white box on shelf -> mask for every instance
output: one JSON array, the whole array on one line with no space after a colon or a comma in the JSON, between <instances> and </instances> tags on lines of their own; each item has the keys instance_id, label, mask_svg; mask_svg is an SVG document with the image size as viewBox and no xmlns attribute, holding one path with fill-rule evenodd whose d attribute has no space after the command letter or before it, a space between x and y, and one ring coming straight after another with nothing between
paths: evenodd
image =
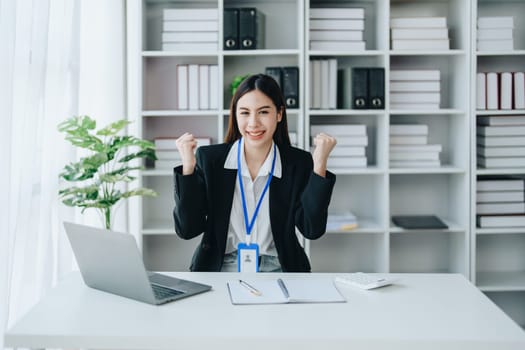
<instances>
[{"instance_id":1,"label":"white box on shelf","mask_svg":"<svg viewBox=\"0 0 525 350\"><path fill-rule=\"evenodd\" d=\"M486 72L487 104L487 110L495 110L499 108L499 83L498 74L494 72Z\"/></svg>"},{"instance_id":2,"label":"white box on shelf","mask_svg":"<svg viewBox=\"0 0 525 350\"><path fill-rule=\"evenodd\" d=\"M391 124L389 129L389 133L391 136L394 135L428 135L428 125L424 124Z\"/></svg>"},{"instance_id":3,"label":"white box on shelf","mask_svg":"<svg viewBox=\"0 0 525 350\"><path fill-rule=\"evenodd\" d=\"M176 31L191 32L219 32L218 20L214 20L192 21L175 20L173 21L163 21L163 28L162 28L164 32Z\"/></svg>"},{"instance_id":4,"label":"white box on shelf","mask_svg":"<svg viewBox=\"0 0 525 350\"><path fill-rule=\"evenodd\" d=\"M477 43L477 50L480 51L510 51L514 49L514 42L511 38L511 40L478 40Z\"/></svg>"},{"instance_id":5,"label":"white box on shelf","mask_svg":"<svg viewBox=\"0 0 525 350\"><path fill-rule=\"evenodd\" d=\"M391 81L389 85L390 85L390 92L440 92L441 90L440 81Z\"/></svg>"},{"instance_id":6,"label":"white box on shelf","mask_svg":"<svg viewBox=\"0 0 525 350\"><path fill-rule=\"evenodd\" d=\"M194 42L192 43L201 42L218 42L219 38L218 31L200 32L187 32L177 31L173 32L162 32L162 43L177 42Z\"/></svg>"},{"instance_id":7,"label":"white box on shelf","mask_svg":"<svg viewBox=\"0 0 525 350\"><path fill-rule=\"evenodd\" d=\"M437 39L448 39L448 28L391 28L391 39L395 40L400 39L418 39L422 40Z\"/></svg>"},{"instance_id":8,"label":"white box on shelf","mask_svg":"<svg viewBox=\"0 0 525 350\"><path fill-rule=\"evenodd\" d=\"M486 74L484 73L477 73L476 78L476 108L480 110L485 110L487 105L486 104L487 97L486 80Z\"/></svg>"},{"instance_id":9,"label":"white box on shelf","mask_svg":"<svg viewBox=\"0 0 525 350\"><path fill-rule=\"evenodd\" d=\"M393 39L392 42L392 49L395 50L449 50L450 46L449 39Z\"/></svg>"},{"instance_id":10,"label":"white box on shelf","mask_svg":"<svg viewBox=\"0 0 525 350\"><path fill-rule=\"evenodd\" d=\"M188 65L179 64L181 65L177 65L177 94L178 110L188 110L188 87L189 89L188 80Z\"/></svg>"},{"instance_id":11,"label":"white box on shelf","mask_svg":"<svg viewBox=\"0 0 525 350\"><path fill-rule=\"evenodd\" d=\"M216 8L204 8L200 9L196 8L165 8L163 11L163 20L180 20L184 21L193 20L211 20L218 21L219 17L219 10Z\"/></svg>"},{"instance_id":12,"label":"white box on shelf","mask_svg":"<svg viewBox=\"0 0 525 350\"><path fill-rule=\"evenodd\" d=\"M525 125L525 115L517 115L507 116L500 115L496 116L477 116L477 125L494 126L514 126Z\"/></svg>"},{"instance_id":13,"label":"white box on shelf","mask_svg":"<svg viewBox=\"0 0 525 350\"><path fill-rule=\"evenodd\" d=\"M477 30L477 39L480 40L512 40L513 38L513 29L511 28L482 28Z\"/></svg>"},{"instance_id":14,"label":"white box on shelf","mask_svg":"<svg viewBox=\"0 0 525 350\"><path fill-rule=\"evenodd\" d=\"M364 8L347 8L338 7L334 8L309 8L309 18L312 19L365 19L365 12Z\"/></svg>"},{"instance_id":15,"label":"white box on shelf","mask_svg":"<svg viewBox=\"0 0 525 350\"><path fill-rule=\"evenodd\" d=\"M477 144L484 146L525 146L525 136L489 136L477 135Z\"/></svg>"},{"instance_id":16,"label":"white box on shelf","mask_svg":"<svg viewBox=\"0 0 525 350\"><path fill-rule=\"evenodd\" d=\"M395 69L391 69L390 74L390 81L440 81L440 70L433 69L423 70L417 70Z\"/></svg>"},{"instance_id":17,"label":"white box on shelf","mask_svg":"<svg viewBox=\"0 0 525 350\"><path fill-rule=\"evenodd\" d=\"M309 37L310 41L363 41L363 30L310 30Z\"/></svg>"},{"instance_id":18,"label":"white box on shelf","mask_svg":"<svg viewBox=\"0 0 525 350\"><path fill-rule=\"evenodd\" d=\"M513 75L514 97L514 109L525 109L525 73L523 72L515 72Z\"/></svg>"},{"instance_id":19,"label":"white box on shelf","mask_svg":"<svg viewBox=\"0 0 525 350\"><path fill-rule=\"evenodd\" d=\"M310 50L329 51L364 51L366 48L366 43L363 41L329 41L323 40L325 41L310 41Z\"/></svg>"},{"instance_id":20,"label":"white box on shelf","mask_svg":"<svg viewBox=\"0 0 525 350\"><path fill-rule=\"evenodd\" d=\"M338 19L310 19L309 23L310 25L310 29L315 30L364 30L364 19L344 19L346 20Z\"/></svg>"},{"instance_id":21,"label":"white box on shelf","mask_svg":"<svg viewBox=\"0 0 525 350\"><path fill-rule=\"evenodd\" d=\"M514 18L511 16L489 16L485 17L479 17L477 20L477 27L480 28L514 28Z\"/></svg>"},{"instance_id":22,"label":"white box on shelf","mask_svg":"<svg viewBox=\"0 0 525 350\"><path fill-rule=\"evenodd\" d=\"M390 18L390 28L447 28L447 17L430 16L425 17L406 17Z\"/></svg>"}]
</instances>

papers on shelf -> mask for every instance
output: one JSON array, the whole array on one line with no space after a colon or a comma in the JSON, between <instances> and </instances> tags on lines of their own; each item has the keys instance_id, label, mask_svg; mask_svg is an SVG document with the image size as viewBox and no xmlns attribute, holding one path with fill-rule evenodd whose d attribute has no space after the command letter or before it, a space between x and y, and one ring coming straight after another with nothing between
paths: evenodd
<instances>
[{"instance_id":1,"label":"papers on shelf","mask_svg":"<svg viewBox=\"0 0 525 350\"><path fill-rule=\"evenodd\" d=\"M357 228L358 224L357 217L350 212L346 212L348 213L328 214L327 224L326 231L349 231Z\"/></svg>"}]
</instances>

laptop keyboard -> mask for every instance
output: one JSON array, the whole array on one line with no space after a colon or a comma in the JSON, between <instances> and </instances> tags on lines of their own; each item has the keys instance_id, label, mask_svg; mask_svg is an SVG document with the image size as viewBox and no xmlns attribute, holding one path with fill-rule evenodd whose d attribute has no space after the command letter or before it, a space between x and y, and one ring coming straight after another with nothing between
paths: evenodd
<instances>
[{"instance_id":1,"label":"laptop keyboard","mask_svg":"<svg viewBox=\"0 0 525 350\"><path fill-rule=\"evenodd\" d=\"M184 292L177 290L164 287L159 285L153 284L152 285L152 286L156 299L161 300L167 298L173 297L182 294L184 294Z\"/></svg>"}]
</instances>

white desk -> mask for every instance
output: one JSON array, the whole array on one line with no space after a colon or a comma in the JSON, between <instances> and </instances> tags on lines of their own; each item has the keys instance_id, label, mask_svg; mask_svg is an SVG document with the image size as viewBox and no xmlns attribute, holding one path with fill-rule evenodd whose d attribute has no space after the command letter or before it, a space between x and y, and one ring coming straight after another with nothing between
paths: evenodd
<instances>
[{"instance_id":1,"label":"white desk","mask_svg":"<svg viewBox=\"0 0 525 350\"><path fill-rule=\"evenodd\" d=\"M247 350L305 349L419 349L462 349L525 349L525 332L460 274L407 274L391 275L399 279L396 285L370 291L363 291L343 286L339 288L348 300L345 304L298 304L233 306L230 302L225 281L238 278L238 273L177 273L173 275L213 285L213 291L157 307L88 288L83 283L79 274L74 273L52 290L26 315L7 331L5 341L7 347L53 348L126 349L239 349ZM287 279L292 276L333 278L336 274L286 274ZM277 278L276 274L259 274L260 278Z\"/></svg>"}]
</instances>

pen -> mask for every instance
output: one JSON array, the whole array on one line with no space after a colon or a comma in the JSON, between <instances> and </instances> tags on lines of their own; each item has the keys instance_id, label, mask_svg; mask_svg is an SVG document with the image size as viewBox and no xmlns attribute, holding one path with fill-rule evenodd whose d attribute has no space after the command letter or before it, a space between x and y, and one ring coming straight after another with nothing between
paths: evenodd
<instances>
[{"instance_id":1,"label":"pen","mask_svg":"<svg viewBox=\"0 0 525 350\"><path fill-rule=\"evenodd\" d=\"M288 300L289 297L289 293L286 286L281 278L277 278L279 279L277 281L283 293Z\"/></svg>"},{"instance_id":2,"label":"pen","mask_svg":"<svg viewBox=\"0 0 525 350\"><path fill-rule=\"evenodd\" d=\"M261 292L246 282L242 280L239 280L239 283L244 287L247 289L253 294L257 296L261 296L262 294Z\"/></svg>"}]
</instances>

